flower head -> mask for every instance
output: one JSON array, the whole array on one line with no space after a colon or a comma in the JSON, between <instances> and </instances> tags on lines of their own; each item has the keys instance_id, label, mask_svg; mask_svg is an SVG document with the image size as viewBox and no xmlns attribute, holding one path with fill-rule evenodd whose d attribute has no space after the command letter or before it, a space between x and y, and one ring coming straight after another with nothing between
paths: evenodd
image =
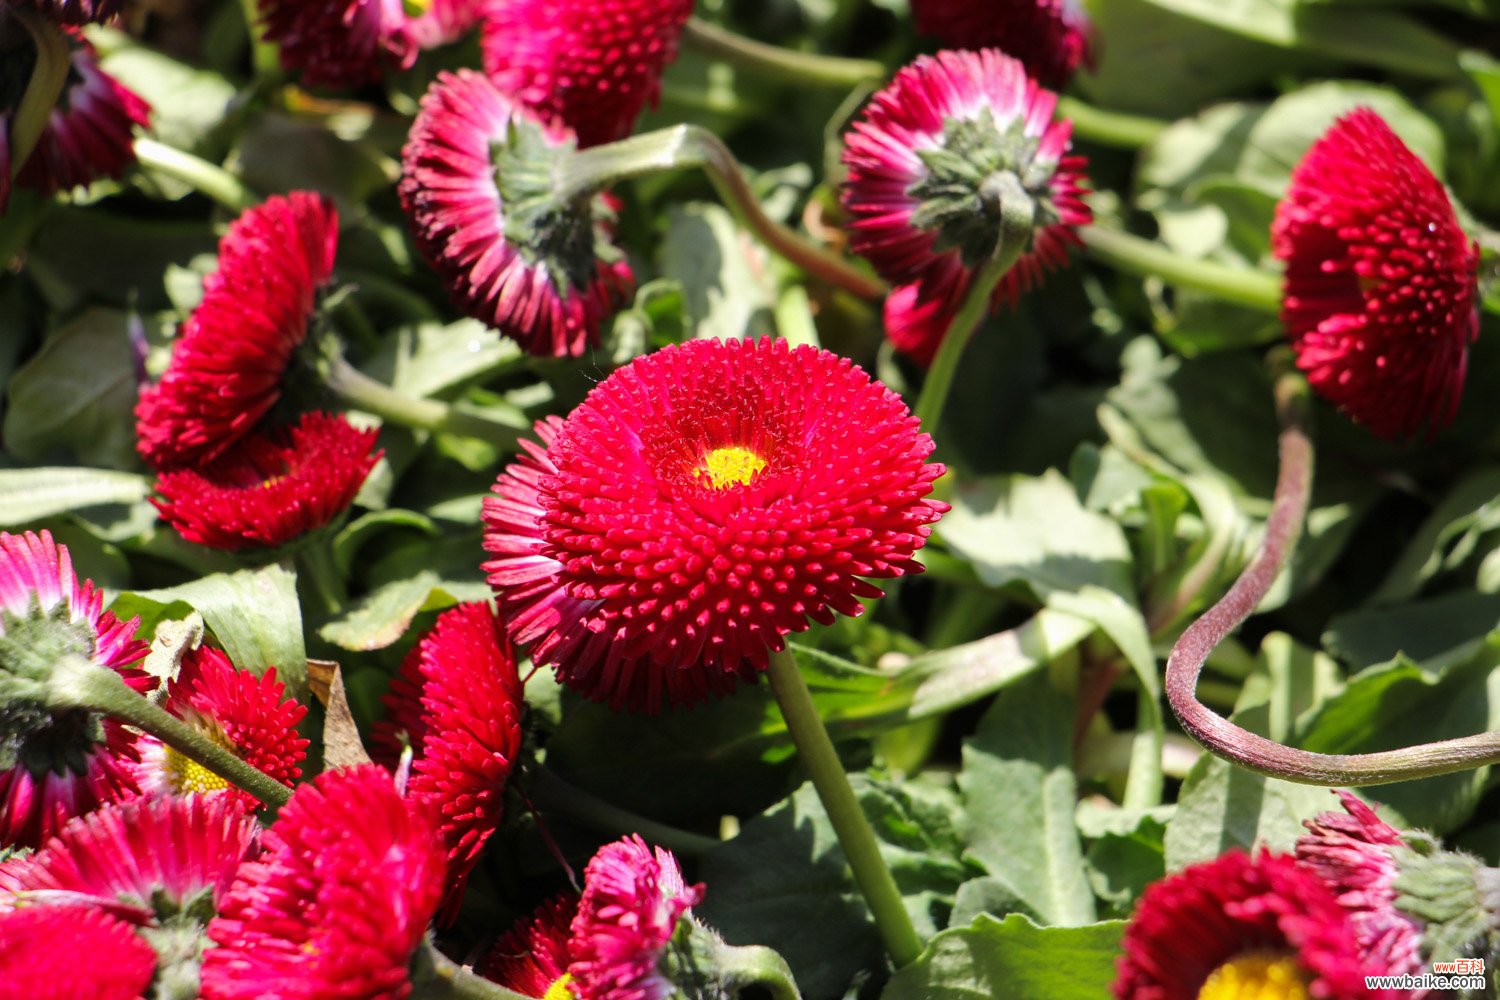
<instances>
[{"instance_id":1,"label":"flower head","mask_svg":"<svg viewBox=\"0 0 1500 1000\"><path fill-rule=\"evenodd\" d=\"M147 995L157 959L150 945L128 925L100 911L70 906L29 906L0 914L0 997L4 1000L136 1000Z\"/></svg>"},{"instance_id":2,"label":"flower head","mask_svg":"<svg viewBox=\"0 0 1500 1000\"><path fill-rule=\"evenodd\" d=\"M419 248L444 281L457 308L518 341L530 353L575 357L597 342L599 324L625 301L633 284L631 269L611 243L606 211L598 198L561 205L549 196L553 163L573 150L572 133L563 126L543 123L476 72L441 75L425 96L404 150L400 197Z\"/></svg>"},{"instance_id":3,"label":"flower head","mask_svg":"<svg viewBox=\"0 0 1500 1000\"><path fill-rule=\"evenodd\" d=\"M280 546L332 522L348 508L383 452L374 450L378 430L358 430L343 416L308 412L296 425L276 433L252 435L198 469L181 469L160 473L155 486L159 497L151 500L162 516L188 540L209 547L228 550Z\"/></svg>"},{"instance_id":4,"label":"flower head","mask_svg":"<svg viewBox=\"0 0 1500 1000\"><path fill-rule=\"evenodd\" d=\"M1046 272L1066 262L1069 248L1079 242L1074 228L1092 220L1082 196L1084 159L1068 155L1071 124L1053 118L1057 97L1029 80L1021 63L993 49L921 56L875 96L847 138L843 159L849 171L841 200L851 216L849 244L894 285L912 286L897 314L910 320L913 307L921 302L924 322L910 329L937 332L906 335L914 354L931 356L946 324L932 322L932 316L956 310L967 293L974 271L994 254L1004 234L1001 206L1007 198L1032 205L1029 243L997 287L991 308L1012 301L1040 283Z\"/></svg>"},{"instance_id":5,"label":"flower head","mask_svg":"<svg viewBox=\"0 0 1500 1000\"><path fill-rule=\"evenodd\" d=\"M497 5L485 20L482 38L485 71L499 88L546 117L568 124L584 147L617 140L629 134L642 110L658 102L662 71L676 59L680 35L693 9L693 0L511 0Z\"/></svg>"},{"instance_id":6,"label":"flower head","mask_svg":"<svg viewBox=\"0 0 1500 1000\"><path fill-rule=\"evenodd\" d=\"M670 851L649 848L638 835L603 846L585 869L584 889L572 926L570 973L573 993L589 1000L664 1000L676 991L673 985L656 967L681 918L703 899L703 885L686 886L679 866Z\"/></svg>"},{"instance_id":7,"label":"flower head","mask_svg":"<svg viewBox=\"0 0 1500 1000\"><path fill-rule=\"evenodd\" d=\"M882 594L865 578L892 578L921 569L913 557L947 506L926 497L943 467L924 463L934 447L900 399L846 359L825 351L768 340L692 341L636 360L608 377L568 418L536 425L542 441L500 476L484 510L488 577L513 640L530 643L533 662L555 665L561 680L587 697L639 710L699 701L755 678L788 633L864 611L859 599Z\"/></svg>"},{"instance_id":8,"label":"flower head","mask_svg":"<svg viewBox=\"0 0 1500 1000\"><path fill-rule=\"evenodd\" d=\"M0 532L0 846L37 847L70 819L109 801L133 796L137 791L131 771L136 759L135 738L117 723L81 709L53 710L46 705L40 689L59 661L73 657L118 672L135 691L149 690L156 681L135 667L150 647L132 637L138 620L123 622L102 608L103 598L90 581L78 582L68 553L47 531L17 535Z\"/></svg>"},{"instance_id":9,"label":"flower head","mask_svg":"<svg viewBox=\"0 0 1500 1000\"><path fill-rule=\"evenodd\" d=\"M316 86L349 87L377 82L387 70L407 69L416 59L417 47L401 0L258 0L267 41L277 43L283 69L300 74L305 83Z\"/></svg>"},{"instance_id":10,"label":"flower head","mask_svg":"<svg viewBox=\"0 0 1500 1000\"><path fill-rule=\"evenodd\" d=\"M222 651L202 645L186 654L179 674L169 685L164 708L260 771L290 787L299 777L309 741L296 731L308 709L292 698L283 699L285 688L278 680L273 666L261 676L236 668ZM248 812L259 808L259 801L187 756L151 737L142 737L138 784L146 794L181 795L196 793L215 798L226 798Z\"/></svg>"},{"instance_id":11,"label":"flower head","mask_svg":"<svg viewBox=\"0 0 1500 1000\"><path fill-rule=\"evenodd\" d=\"M218 946L206 952L202 969L203 1000L402 1000L410 995L409 964L443 893L444 851L433 818L401 797L389 774L375 765L326 772L298 787L263 838L264 854L242 866L207 933Z\"/></svg>"},{"instance_id":12,"label":"flower head","mask_svg":"<svg viewBox=\"0 0 1500 1000\"><path fill-rule=\"evenodd\" d=\"M1293 173L1287 195L1278 206L1272 232L1273 251L1286 264L1282 317L1298 361L1314 390L1379 437L1395 438L1450 424L1458 408L1466 370L1468 346L1478 334L1477 289L1478 246L1465 235L1442 184L1374 111L1362 107L1341 118L1312 146Z\"/></svg>"},{"instance_id":13,"label":"flower head","mask_svg":"<svg viewBox=\"0 0 1500 1000\"><path fill-rule=\"evenodd\" d=\"M203 299L186 322L168 368L158 385L143 392L136 409L139 452L159 470L195 465L213 459L251 431L281 397L281 382L295 350L305 340L318 293L331 276L337 241L337 215L331 203L319 194L297 192L274 197L240 215L219 243L219 269L205 280Z\"/></svg>"},{"instance_id":14,"label":"flower head","mask_svg":"<svg viewBox=\"0 0 1500 1000\"><path fill-rule=\"evenodd\" d=\"M458 41L468 32L481 24L489 12L497 6L494 0L425 0L425 9L408 21L408 33L420 48L428 49Z\"/></svg>"},{"instance_id":15,"label":"flower head","mask_svg":"<svg viewBox=\"0 0 1500 1000\"><path fill-rule=\"evenodd\" d=\"M1064 88L1080 65L1094 66L1094 28L1080 0L912 0L912 11L917 31L938 38L944 46L959 49L996 48L1021 61L1029 74L1045 86L1056 89Z\"/></svg>"},{"instance_id":16,"label":"flower head","mask_svg":"<svg viewBox=\"0 0 1500 1000\"><path fill-rule=\"evenodd\" d=\"M16 6L30 7L40 11L56 23L68 25L83 25L89 23L104 23L112 19L118 14L120 5L119 0L9 0Z\"/></svg>"},{"instance_id":17,"label":"flower head","mask_svg":"<svg viewBox=\"0 0 1500 1000\"><path fill-rule=\"evenodd\" d=\"M377 725L372 741L391 758L398 757L402 743L407 741L415 752L407 787L407 796L428 805L441 817L441 833L448 850L447 915L455 913L462 888L484 844L502 820L504 788L521 746L522 687L513 650L493 611L484 603L470 603L445 611L404 661L401 673L385 698L389 719Z\"/></svg>"},{"instance_id":18,"label":"flower head","mask_svg":"<svg viewBox=\"0 0 1500 1000\"><path fill-rule=\"evenodd\" d=\"M498 984L535 1000L568 1000L575 995L571 991L572 978L569 974L571 923L580 906L578 897L570 893L545 902L528 918L520 922L498 939L482 961L476 965L476 972Z\"/></svg>"},{"instance_id":19,"label":"flower head","mask_svg":"<svg viewBox=\"0 0 1500 1000\"><path fill-rule=\"evenodd\" d=\"M1253 858L1237 849L1214 860L1185 868L1146 889L1128 926L1113 992L1117 1000L1229 1000L1249 996L1278 1000L1361 1000L1382 994L1366 990L1364 976L1388 971L1363 957L1352 925L1330 890L1315 875L1301 868L1292 857L1263 852Z\"/></svg>"}]
</instances>

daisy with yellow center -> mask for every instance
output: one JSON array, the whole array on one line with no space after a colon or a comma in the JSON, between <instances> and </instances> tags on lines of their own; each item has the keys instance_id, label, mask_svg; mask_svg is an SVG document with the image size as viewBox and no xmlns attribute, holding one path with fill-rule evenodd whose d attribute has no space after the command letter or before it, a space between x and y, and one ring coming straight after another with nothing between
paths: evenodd
<instances>
[{"instance_id":1,"label":"daisy with yellow center","mask_svg":"<svg viewBox=\"0 0 1500 1000\"><path fill-rule=\"evenodd\" d=\"M1255 952L1236 957L1215 969L1198 992L1197 1000L1309 1000L1307 973L1299 967L1294 956L1272 952Z\"/></svg>"},{"instance_id":2,"label":"daisy with yellow center","mask_svg":"<svg viewBox=\"0 0 1500 1000\"><path fill-rule=\"evenodd\" d=\"M726 489L733 485L748 485L767 465L766 460L747 448L735 446L713 449L705 456L702 467L694 471L694 475L701 479L706 478L713 489L719 490Z\"/></svg>"}]
</instances>

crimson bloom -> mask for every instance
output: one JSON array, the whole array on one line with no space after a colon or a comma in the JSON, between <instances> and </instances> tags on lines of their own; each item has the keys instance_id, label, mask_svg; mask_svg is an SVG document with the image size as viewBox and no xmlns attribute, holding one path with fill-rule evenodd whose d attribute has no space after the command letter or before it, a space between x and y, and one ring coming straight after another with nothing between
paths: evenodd
<instances>
[{"instance_id":1,"label":"crimson bloom","mask_svg":"<svg viewBox=\"0 0 1500 1000\"><path fill-rule=\"evenodd\" d=\"M135 667L150 648L132 637L139 620L122 621L102 609L103 597L91 582L77 580L67 548L56 544L49 532L16 535L0 532L0 709L0 846L38 847L70 818L96 809L100 804L137 795L132 770L137 761L136 738L115 721L81 710L54 711L33 705L33 687L63 657L76 656L119 673L131 688L143 692L155 686L155 680Z\"/></svg>"},{"instance_id":2,"label":"crimson bloom","mask_svg":"<svg viewBox=\"0 0 1500 1000\"><path fill-rule=\"evenodd\" d=\"M1364 976L1396 972L1363 957L1355 931L1344 909L1317 876L1299 866L1291 856L1262 852L1253 858L1237 849L1211 861L1192 865L1147 888L1126 930L1113 993L1118 1000L1232 1000L1247 996L1292 999L1314 997L1324 1000L1356 1000L1396 996L1394 991L1366 990Z\"/></svg>"},{"instance_id":3,"label":"crimson bloom","mask_svg":"<svg viewBox=\"0 0 1500 1000\"><path fill-rule=\"evenodd\" d=\"M443 894L445 853L433 818L401 797L389 774L375 764L324 773L298 787L263 837L264 854L242 866L207 934L219 946L206 951L202 968L203 1000L403 1000L410 995L409 965Z\"/></svg>"},{"instance_id":4,"label":"crimson bloom","mask_svg":"<svg viewBox=\"0 0 1500 1000\"><path fill-rule=\"evenodd\" d=\"M156 962L154 950L128 925L100 911L70 906L30 906L0 914L0 1000L140 1000L151 982Z\"/></svg>"},{"instance_id":5,"label":"crimson bloom","mask_svg":"<svg viewBox=\"0 0 1500 1000\"><path fill-rule=\"evenodd\" d=\"M613 141L629 134L641 112L659 100L661 74L677 58L679 38L693 9L693 0L510 0L496 5L484 22L482 40L485 71L499 88L546 117L566 123L585 147Z\"/></svg>"},{"instance_id":6,"label":"crimson bloom","mask_svg":"<svg viewBox=\"0 0 1500 1000\"><path fill-rule=\"evenodd\" d=\"M281 546L332 522L348 508L383 452L374 450L377 429L357 430L344 416L308 412L295 426L272 433L252 435L201 468L162 472L155 483L159 497L151 500L162 516L188 540L209 547L228 550Z\"/></svg>"},{"instance_id":7,"label":"crimson bloom","mask_svg":"<svg viewBox=\"0 0 1500 1000\"><path fill-rule=\"evenodd\" d=\"M571 1000L573 978L569 975L571 923L578 910L579 898L570 893L555 898L539 906L535 912L499 938L476 968L477 973L509 989L536 1000Z\"/></svg>"},{"instance_id":8,"label":"crimson bloom","mask_svg":"<svg viewBox=\"0 0 1500 1000\"><path fill-rule=\"evenodd\" d=\"M428 0L423 11L408 22L408 34L423 49L433 48L457 41L466 33L480 25L488 12L496 6L495 0Z\"/></svg>"},{"instance_id":9,"label":"crimson bloom","mask_svg":"<svg viewBox=\"0 0 1500 1000\"><path fill-rule=\"evenodd\" d=\"M455 915L464 884L484 845L503 817L503 791L520 749L523 693L514 652L494 613L486 603L470 603L445 611L409 655L384 702L390 718L377 725L372 740L387 759L398 759L403 745L409 743L414 752L406 795L432 808L441 818L441 833L448 850L446 917Z\"/></svg>"},{"instance_id":10,"label":"crimson bloom","mask_svg":"<svg viewBox=\"0 0 1500 1000\"><path fill-rule=\"evenodd\" d=\"M541 441L501 475L484 507L485 547L495 557L484 566L513 640L532 644L533 662L554 665L561 680L584 696L639 710L695 702L755 679L786 634L864 611L859 599L883 593L863 578L893 578L922 569L913 557L948 505L926 498L943 466L924 463L934 447L899 397L843 357L767 338L759 341L693 341L636 359L599 384L565 422L554 419L536 425Z\"/></svg>"},{"instance_id":11,"label":"crimson bloom","mask_svg":"<svg viewBox=\"0 0 1500 1000\"><path fill-rule=\"evenodd\" d=\"M314 192L294 192L245 211L219 242L219 269L205 280L203 299L186 322L168 368L158 384L142 393L136 409L138 449L147 462L159 469L194 466L216 457L251 431L281 397L281 383L294 351L305 339L318 294L330 278L337 244L337 214L331 202Z\"/></svg>"},{"instance_id":12,"label":"crimson bloom","mask_svg":"<svg viewBox=\"0 0 1500 1000\"><path fill-rule=\"evenodd\" d=\"M996 288L991 309L1013 301L1040 283L1048 270L1062 266L1078 240L1075 229L1093 218L1083 199L1084 159L1069 155L1071 123L1054 119L1056 96L1029 79L1021 63L994 49L922 55L875 96L847 137L843 160L849 171L841 199L852 220L848 225L851 249L867 258L883 277L902 288L896 301L887 304L887 318L902 331L900 347L924 362L931 361L951 317L966 296L975 271L993 254L1001 238L1000 199L1007 189L1023 191L1035 207L1030 243Z\"/></svg>"},{"instance_id":13,"label":"crimson bloom","mask_svg":"<svg viewBox=\"0 0 1500 1000\"><path fill-rule=\"evenodd\" d=\"M630 268L610 242L611 233L601 201L587 199L556 214L532 210L528 207L551 190L551 161L573 151L573 134L561 125L542 122L476 72L442 73L424 97L403 152L403 175L398 190L413 234L424 257L443 280L456 307L495 328L535 355L578 356L597 342L599 324L625 302L634 283Z\"/></svg>"},{"instance_id":14,"label":"crimson bloom","mask_svg":"<svg viewBox=\"0 0 1500 1000\"><path fill-rule=\"evenodd\" d=\"M1443 185L1373 110L1361 107L1339 119L1309 150L1293 173L1287 195L1278 206L1272 230L1273 251L1286 264L1282 319L1301 367L1315 391L1379 437L1396 438L1446 426L1456 414L1463 388L1469 344L1478 336L1477 289L1478 246L1465 235Z\"/></svg>"},{"instance_id":15,"label":"crimson bloom","mask_svg":"<svg viewBox=\"0 0 1500 1000\"><path fill-rule=\"evenodd\" d=\"M165 709L255 768L290 787L300 776L309 741L298 734L296 728L308 711L293 698L284 698L285 686L277 680L275 667L268 668L262 676L235 668L224 652L202 645L186 654L179 675L169 684ZM244 811L255 811L260 801L183 754L150 736L142 738L138 784L146 794L177 795L197 793L234 802Z\"/></svg>"},{"instance_id":16,"label":"crimson bloom","mask_svg":"<svg viewBox=\"0 0 1500 1000\"><path fill-rule=\"evenodd\" d=\"M912 0L912 13L917 31L938 38L944 46L957 49L996 48L1021 61L1030 75L1049 88L1060 89L1066 86L1080 65L1094 67L1093 25L1079 0Z\"/></svg>"},{"instance_id":17,"label":"crimson bloom","mask_svg":"<svg viewBox=\"0 0 1500 1000\"><path fill-rule=\"evenodd\" d=\"M401 0L258 0L267 40L278 45L282 68L299 74L305 83L316 86L349 87L376 82L388 70L409 68L416 59L417 47Z\"/></svg>"}]
</instances>

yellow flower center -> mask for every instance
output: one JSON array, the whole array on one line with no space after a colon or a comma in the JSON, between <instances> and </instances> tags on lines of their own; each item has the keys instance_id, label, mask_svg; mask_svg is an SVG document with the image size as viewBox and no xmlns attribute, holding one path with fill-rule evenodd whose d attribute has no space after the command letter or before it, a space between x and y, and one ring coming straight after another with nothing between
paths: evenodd
<instances>
[{"instance_id":1,"label":"yellow flower center","mask_svg":"<svg viewBox=\"0 0 1500 1000\"><path fill-rule=\"evenodd\" d=\"M168 782L180 795L195 792L202 794L223 790L231 787L231 783L217 774L173 748L166 746L163 766ZM224 749L239 756L233 744L217 725L195 727Z\"/></svg>"},{"instance_id":2,"label":"yellow flower center","mask_svg":"<svg viewBox=\"0 0 1500 1000\"><path fill-rule=\"evenodd\" d=\"M767 465L767 461L749 449L735 446L714 449L705 456L702 467L693 471L696 477L707 477L712 488L721 490L735 484L748 485Z\"/></svg>"},{"instance_id":3,"label":"yellow flower center","mask_svg":"<svg viewBox=\"0 0 1500 1000\"><path fill-rule=\"evenodd\" d=\"M568 974L564 974L549 986L542 1000L577 1000L571 988L573 977Z\"/></svg>"},{"instance_id":4,"label":"yellow flower center","mask_svg":"<svg viewBox=\"0 0 1500 1000\"><path fill-rule=\"evenodd\" d=\"M1308 977L1298 965L1293 955L1279 952L1253 952L1239 955L1215 969L1208 977L1198 994L1197 1000L1309 1000Z\"/></svg>"}]
</instances>

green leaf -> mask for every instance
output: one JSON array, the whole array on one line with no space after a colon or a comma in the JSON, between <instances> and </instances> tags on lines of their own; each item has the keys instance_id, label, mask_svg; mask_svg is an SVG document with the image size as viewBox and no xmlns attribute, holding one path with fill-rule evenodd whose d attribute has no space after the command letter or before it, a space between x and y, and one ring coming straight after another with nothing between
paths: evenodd
<instances>
[{"instance_id":1,"label":"green leaf","mask_svg":"<svg viewBox=\"0 0 1500 1000\"><path fill-rule=\"evenodd\" d=\"M897 972L881 996L881 1000L1014 1000L1093 1000L1110 995L1124 927L1123 921L1110 921L1077 928L1040 927L1021 915L1014 914L1001 921L981 915L969 927L950 929L937 936L913 964Z\"/></svg>"},{"instance_id":2,"label":"green leaf","mask_svg":"<svg viewBox=\"0 0 1500 1000\"><path fill-rule=\"evenodd\" d=\"M102 55L100 67L151 104L150 132L166 145L192 152L212 154L211 134L225 119L236 96L235 85L218 74L186 65L152 49L136 44L123 33L95 31L93 38L98 39Z\"/></svg>"},{"instance_id":3,"label":"green leaf","mask_svg":"<svg viewBox=\"0 0 1500 1000\"><path fill-rule=\"evenodd\" d=\"M1500 527L1500 506L1493 501L1500 492L1500 466L1482 462L1476 464L1458 479L1408 542L1372 599L1372 603L1385 604L1397 603L1415 596L1427 582L1440 573L1456 568L1474 553L1482 534Z\"/></svg>"},{"instance_id":4,"label":"green leaf","mask_svg":"<svg viewBox=\"0 0 1500 1000\"><path fill-rule=\"evenodd\" d=\"M775 300L773 285L766 268L765 251L738 227L730 213L717 205L694 203L672 206L668 211L667 231L662 244L660 264L663 275L678 282L683 290L688 328L696 338L720 338L759 337L774 333L773 316Z\"/></svg>"},{"instance_id":5,"label":"green leaf","mask_svg":"<svg viewBox=\"0 0 1500 1000\"><path fill-rule=\"evenodd\" d=\"M1384 664L1401 654L1435 671L1469 659L1500 622L1500 594L1459 590L1430 598L1389 606L1367 606L1336 616L1329 623L1322 639L1326 647L1356 670Z\"/></svg>"},{"instance_id":6,"label":"green leaf","mask_svg":"<svg viewBox=\"0 0 1500 1000\"><path fill-rule=\"evenodd\" d=\"M0 527L10 528L19 527L55 515L98 506L137 503L151 494L151 481L146 477L133 473L71 467L44 467L28 469L0 470Z\"/></svg>"},{"instance_id":7,"label":"green leaf","mask_svg":"<svg viewBox=\"0 0 1500 1000\"><path fill-rule=\"evenodd\" d=\"M436 610L456 603L452 596L440 588L440 577L436 572L424 570L410 577L396 580L369 593L347 612L322 626L318 633L323 639L346 650L361 651L383 649L396 643L406 632L415 616L425 610Z\"/></svg>"}]
</instances>

